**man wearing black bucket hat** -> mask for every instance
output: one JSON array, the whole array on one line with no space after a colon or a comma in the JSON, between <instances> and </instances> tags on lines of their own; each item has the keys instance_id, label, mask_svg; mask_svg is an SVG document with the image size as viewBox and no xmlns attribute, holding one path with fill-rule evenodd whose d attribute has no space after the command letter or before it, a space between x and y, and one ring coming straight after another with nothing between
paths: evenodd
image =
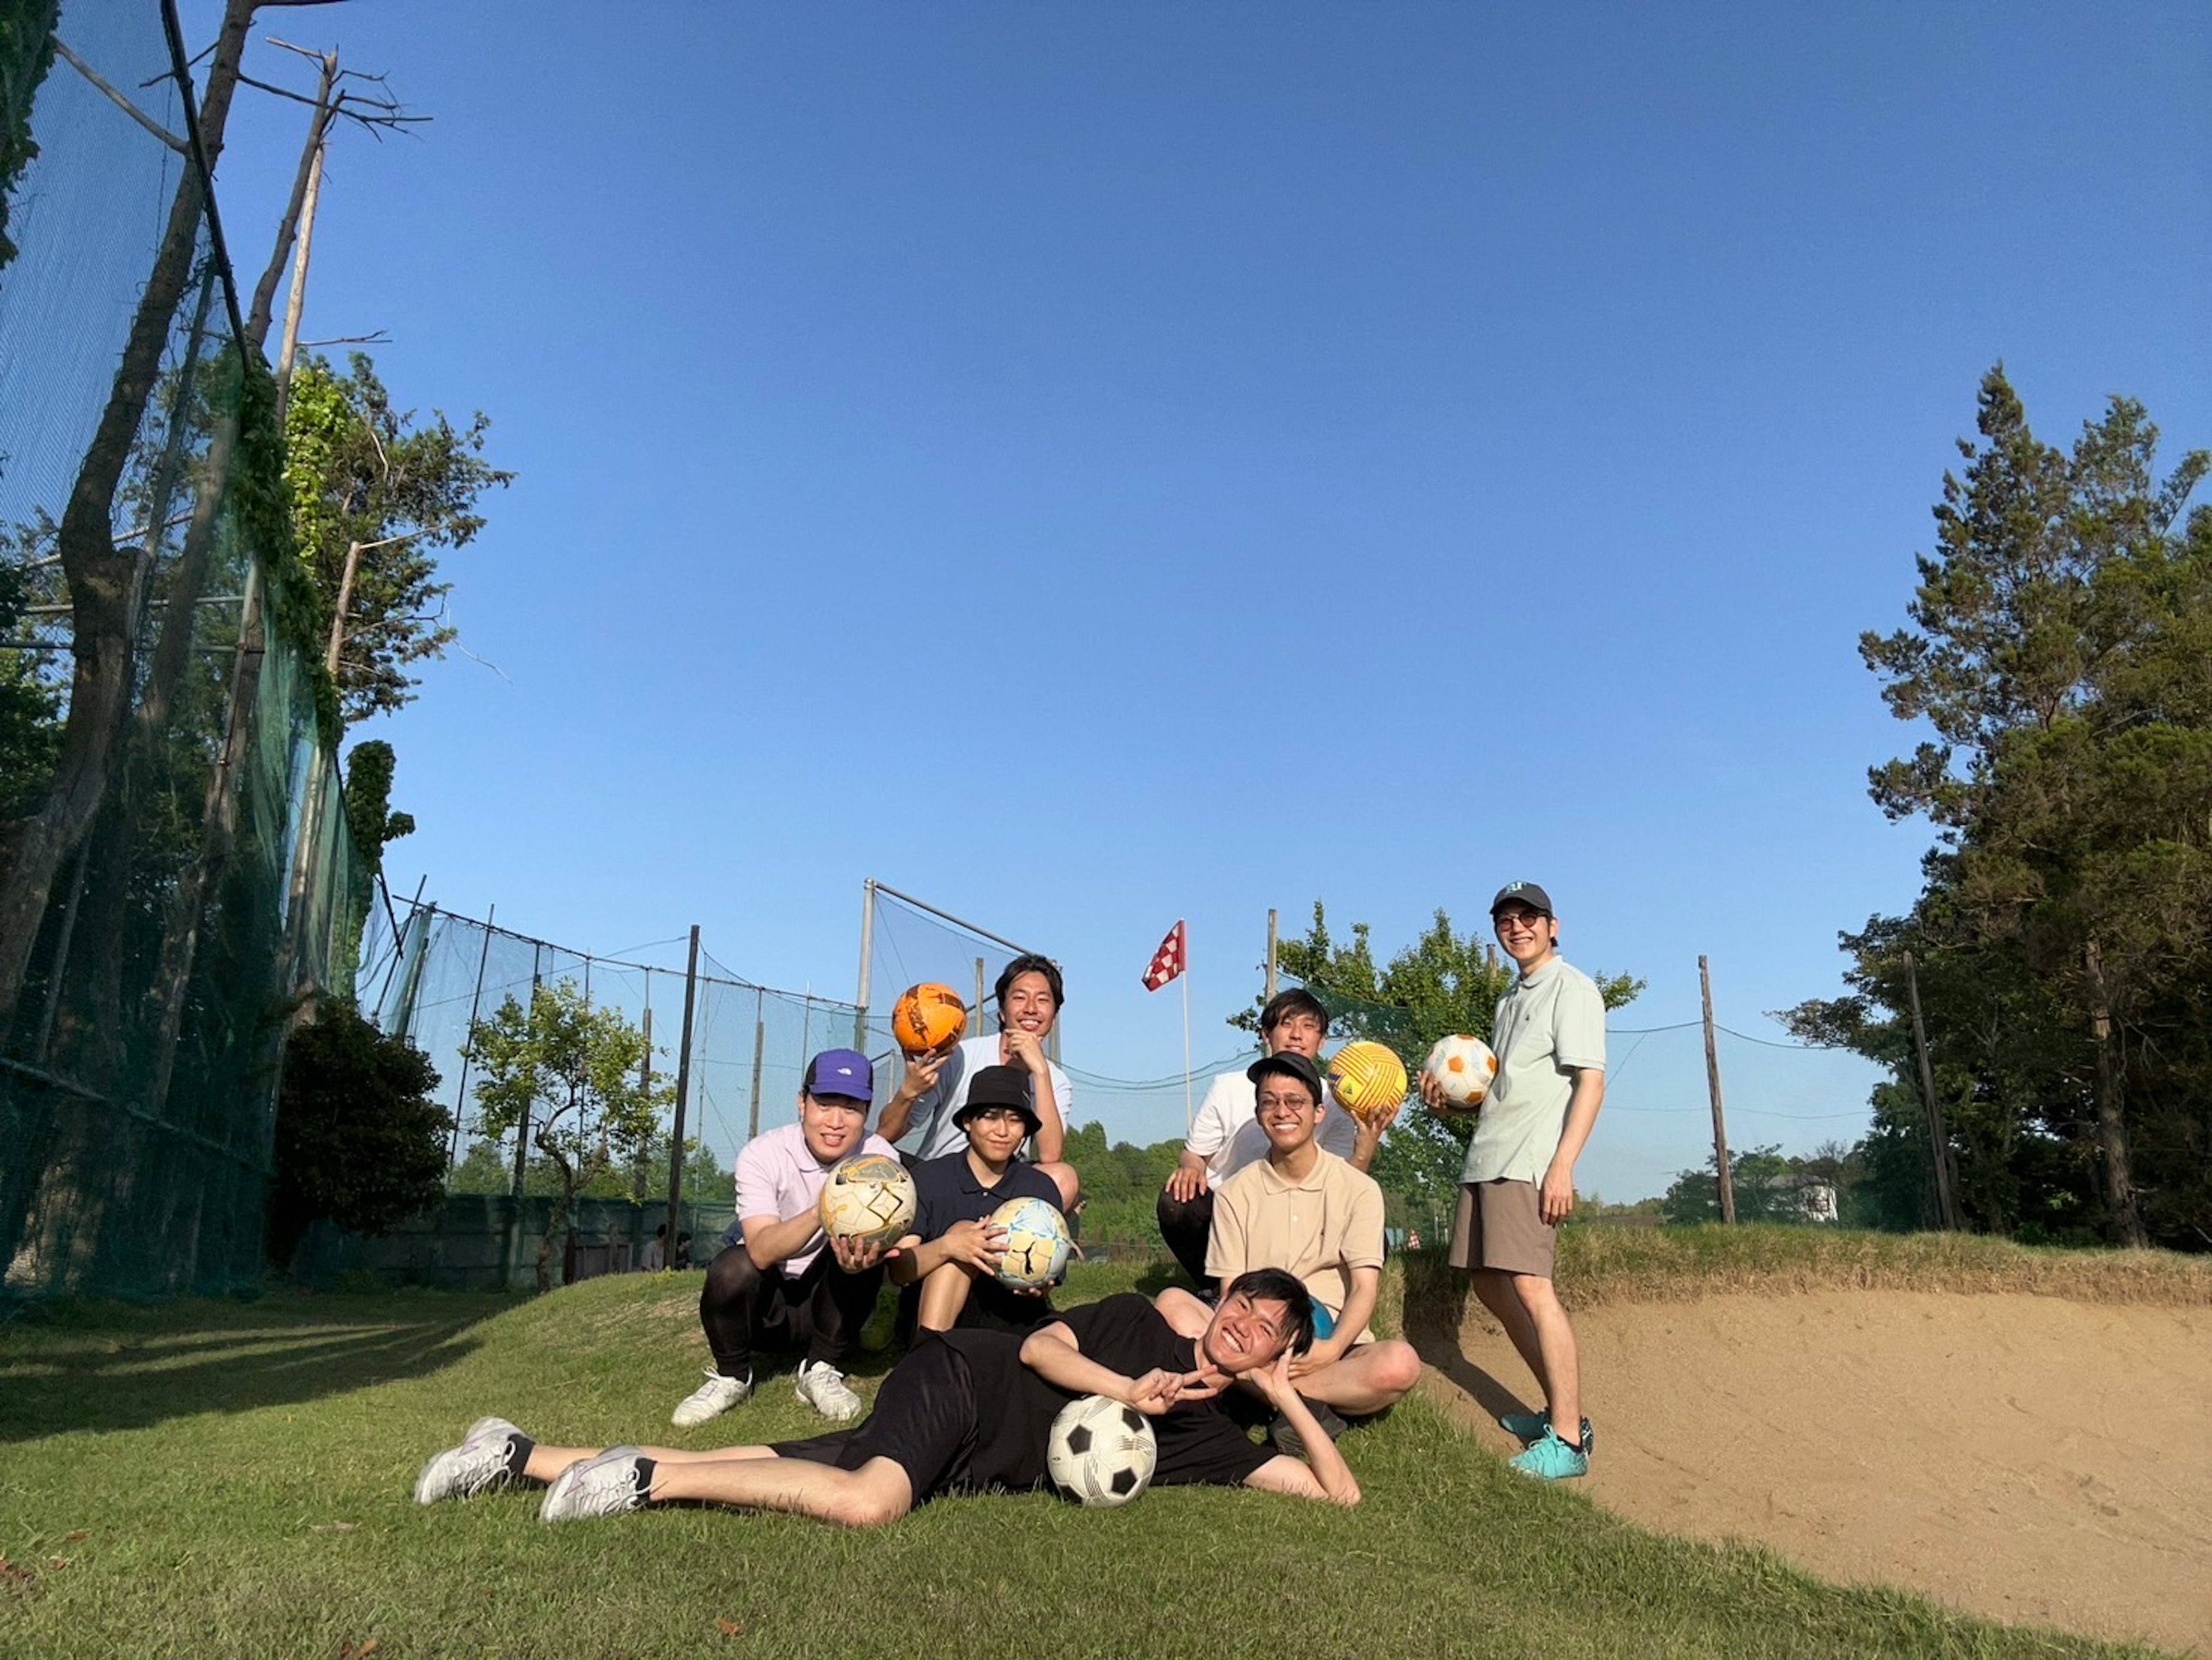
<instances>
[{"instance_id":1,"label":"man wearing black bucket hat","mask_svg":"<svg viewBox=\"0 0 2212 1660\"><path fill-rule=\"evenodd\" d=\"M1019 1156L1019 1147L1040 1126L1031 1099L1030 1075L1022 1068L994 1065L975 1072L953 1119L968 1138L966 1148L913 1166L918 1202L914 1232L901 1240L890 1268L890 1278L915 1297L915 1324L920 1331L942 1331L962 1326L1024 1333L1055 1316L1048 1293L1017 1292L997 1280L995 1271L1004 1254L1005 1231L987 1225L995 1208L1012 1199L1036 1198L1058 1208L1062 1194L1051 1178Z\"/></svg>"},{"instance_id":2,"label":"man wearing black bucket hat","mask_svg":"<svg viewBox=\"0 0 2212 1660\"><path fill-rule=\"evenodd\" d=\"M1498 1068L1477 1122L1463 1172L1449 1260L1469 1270L1474 1293L1499 1322L1545 1393L1543 1413L1507 1414L1499 1421L1528 1445L1511 1463L1522 1474L1549 1480L1586 1475L1592 1438L1581 1410L1578 1355L1573 1333L1553 1285L1557 1229L1574 1205L1573 1169L1603 1103L1605 1079L1605 1009L1595 983L1559 956L1559 922L1546 889L1518 880L1498 891L1490 910L1499 943L1519 970L1516 982L1496 1004L1492 1043ZM1444 1104L1436 1082L1424 1075L1421 1093L1432 1110Z\"/></svg>"}]
</instances>

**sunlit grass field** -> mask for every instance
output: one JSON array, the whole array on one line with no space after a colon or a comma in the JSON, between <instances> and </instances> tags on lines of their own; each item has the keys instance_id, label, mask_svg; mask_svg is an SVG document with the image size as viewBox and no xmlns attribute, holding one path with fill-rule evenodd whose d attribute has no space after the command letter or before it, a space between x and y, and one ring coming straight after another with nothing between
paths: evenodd
<instances>
[{"instance_id":1,"label":"sunlit grass field","mask_svg":"<svg viewBox=\"0 0 2212 1660\"><path fill-rule=\"evenodd\" d=\"M1085 1511L1044 1495L939 1500L887 1530L854 1535L799 1519L673 1509L550 1529L538 1523L535 1491L418 1509L409 1489L422 1461L492 1411L548 1439L708 1445L814 1432L819 1421L793 1399L787 1372L769 1372L757 1399L697 1431L673 1431L666 1416L704 1365L694 1274L603 1279L532 1300L414 1292L31 1309L0 1328L0 1645L5 1655L509 1656L901 1656L2064 1655L2118 1652L2061 1635L1988 1626L1888 1590L1828 1587L1762 1554L1658 1537L1607 1517L1576 1491L1526 1483L1419 1395L1343 1443L1368 1498L1356 1512L1234 1490L1162 1490L1121 1511ZM1155 1283L1128 1265L1079 1268L1065 1301ZM891 1357L874 1353L854 1380L871 1393ZM1756 1456L1716 1430L1715 1456Z\"/></svg>"}]
</instances>

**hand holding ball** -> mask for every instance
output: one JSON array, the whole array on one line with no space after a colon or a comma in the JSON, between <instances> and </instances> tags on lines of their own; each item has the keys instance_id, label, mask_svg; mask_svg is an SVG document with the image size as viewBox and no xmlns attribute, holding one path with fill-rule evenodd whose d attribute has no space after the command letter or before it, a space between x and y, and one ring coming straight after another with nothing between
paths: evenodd
<instances>
[{"instance_id":1,"label":"hand holding ball","mask_svg":"<svg viewBox=\"0 0 2212 1660\"><path fill-rule=\"evenodd\" d=\"M943 1050L963 1037L968 1023L968 1009L953 988L938 982L922 982L908 988L896 1000L891 1018L893 1037L902 1049L911 1055Z\"/></svg>"},{"instance_id":2,"label":"hand holding ball","mask_svg":"<svg viewBox=\"0 0 2212 1660\"><path fill-rule=\"evenodd\" d=\"M1339 1105L1355 1117L1370 1123L1389 1118L1404 1103L1409 1085L1406 1067L1395 1052L1381 1043L1361 1040L1346 1045L1328 1063L1327 1074L1330 1093Z\"/></svg>"},{"instance_id":3,"label":"hand holding ball","mask_svg":"<svg viewBox=\"0 0 2212 1660\"><path fill-rule=\"evenodd\" d=\"M917 1213L918 1196L912 1179L898 1158L866 1152L845 1158L830 1171L817 1202L820 1223L826 1235L862 1245L890 1246L910 1231Z\"/></svg>"},{"instance_id":4,"label":"hand holding ball","mask_svg":"<svg viewBox=\"0 0 2212 1660\"><path fill-rule=\"evenodd\" d=\"M1483 1041L1468 1035L1454 1035L1439 1039L1431 1050L1421 1072L1425 1081L1432 1087L1424 1089L1424 1097L1442 1116L1461 1116L1477 1113L1490 1089L1498 1067L1497 1057Z\"/></svg>"},{"instance_id":5,"label":"hand holding ball","mask_svg":"<svg viewBox=\"0 0 2212 1660\"><path fill-rule=\"evenodd\" d=\"M1006 1201L992 1213L988 1226L1005 1230L1004 1253L995 1271L998 1280L1016 1290L1037 1291L1056 1285L1063 1276L1073 1244L1062 1212L1041 1198L1021 1198Z\"/></svg>"}]
</instances>

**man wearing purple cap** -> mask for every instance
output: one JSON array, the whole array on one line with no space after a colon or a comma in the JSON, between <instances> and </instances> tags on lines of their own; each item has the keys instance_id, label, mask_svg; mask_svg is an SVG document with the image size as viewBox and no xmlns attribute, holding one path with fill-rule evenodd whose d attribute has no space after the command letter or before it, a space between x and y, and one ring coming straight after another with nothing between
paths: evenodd
<instances>
[{"instance_id":1,"label":"man wearing purple cap","mask_svg":"<svg viewBox=\"0 0 2212 1660\"><path fill-rule=\"evenodd\" d=\"M824 1237L817 1210L825 1181L835 1164L861 1150L896 1158L891 1144L866 1130L872 1098L872 1065L864 1055L845 1049L817 1054L808 1065L799 1101L799 1122L764 1132L742 1149L736 1162L736 1204L739 1237L717 1254L708 1269L699 1313L715 1364L702 1385L676 1407L671 1422L683 1428L702 1424L742 1402L753 1389L753 1350L802 1354L796 1381L798 1396L833 1422L857 1417L864 1404L846 1383L842 1367L873 1307L884 1272L882 1248Z\"/></svg>"}]
</instances>

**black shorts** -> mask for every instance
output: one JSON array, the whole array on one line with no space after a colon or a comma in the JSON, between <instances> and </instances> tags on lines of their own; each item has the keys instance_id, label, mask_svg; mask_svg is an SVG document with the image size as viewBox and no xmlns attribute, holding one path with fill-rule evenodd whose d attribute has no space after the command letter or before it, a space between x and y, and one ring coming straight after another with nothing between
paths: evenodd
<instances>
[{"instance_id":1,"label":"black shorts","mask_svg":"<svg viewBox=\"0 0 2212 1660\"><path fill-rule=\"evenodd\" d=\"M775 1455L856 1470L874 1457L888 1458L905 1470L914 1505L962 1485L976 1444L976 1404L972 1378L965 1359L950 1345L926 1337L884 1377L872 1414L859 1426L802 1440L770 1444Z\"/></svg>"}]
</instances>

